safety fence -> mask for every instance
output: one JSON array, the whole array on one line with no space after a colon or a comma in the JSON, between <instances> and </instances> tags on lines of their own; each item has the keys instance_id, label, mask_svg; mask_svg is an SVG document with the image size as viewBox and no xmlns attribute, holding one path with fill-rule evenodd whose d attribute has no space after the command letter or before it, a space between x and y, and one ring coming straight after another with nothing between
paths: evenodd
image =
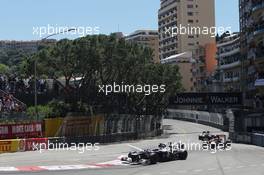
<instances>
[{"instance_id":1,"label":"safety fence","mask_svg":"<svg viewBox=\"0 0 264 175\"><path fill-rule=\"evenodd\" d=\"M168 109L168 114L164 117L170 119L175 119L188 121L198 123L207 125L221 129L226 130L227 130L228 126L226 125L225 120L226 120L224 115L219 113L212 113L204 111L185 110L175 109Z\"/></svg>"},{"instance_id":2,"label":"safety fence","mask_svg":"<svg viewBox=\"0 0 264 175\"><path fill-rule=\"evenodd\" d=\"M240 143L256 145L256 146L260 146L264 147L264 133L241 132L237 132L233 133L229 133L230 137L231 138L233 142Z\"/></svg>"}]
</instances>

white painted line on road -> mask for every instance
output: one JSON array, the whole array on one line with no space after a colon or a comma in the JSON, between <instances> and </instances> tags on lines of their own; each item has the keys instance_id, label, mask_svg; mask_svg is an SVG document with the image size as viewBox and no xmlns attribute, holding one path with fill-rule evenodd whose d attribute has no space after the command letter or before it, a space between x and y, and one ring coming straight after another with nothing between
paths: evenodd
<instances>
[{"instance_id":1,"label":"white painted line on road","mask_svg":"<svg viewBox=\"0 0 264 175\"><path fill-rule=\"evenodd\" d=\"M0 167L0 172L11 171L19 171L17 168L13 167Z\"/></svg>"},{"instance_id":2,"label":"white painted line on road","mask_svg":"<svg viewBox=\"0 0 264 175\"><path fill-rule=\"evenodd\" d=\"M115 166L126 165L128 164L123 164L121 160L112 160L114 161L102 162L104 163L89 164L71 165L59 165L41 166L28 166L10 167L0 167L0 172L10 172L14 171L19 172L33 172L48 171L52 171L67 170L71 170L90 169L97 169L110 167Z\"/></svg>"},{"instance_id":3,"label":"white painted line on road","mask_svg":"<svg viewBox=\"0 0 264 175\"><path fill-rule=\"evenodd\" d=\"M237 166L236 168L238 169L245 168L245 166Z\"/></svg>"},{"instance_id":4,"label":"white painted line on road","mask_svg":"<svg viewBox=\"0 0 264 175\"><path fill-rule=\"evenodd\" d=\"M88 166L84 165L56 165L52 166L40 166L40 168L44 168L43 169L52 171L59 170L67 170L82 169L93 168L97 168L96 166L90 167L87 165ZM100 168L99 166L98 168Z\"/></svg>"},{"instance_id":5,"label":"white painted line on road","mask_svg":"<svg viewBox=\"0 0 264 175\"><path fill-rule=\"evenodd\" d=\"M216 171L218 169L216 168L210 168L206 170L210 171Z\"/></svg>"},{"instance_id":6,"label":"white painted line on road","mask_svg":"<svg viewBox=\"0 0 264 175\"><path fill-rule=\"evenodd\" d=\"M204 170L202 169L195 169L197 170L193 170L193 172L202 172Z\"/></svg>"},{"instance_id":7,"label":"white painted line on road","mask_svg":"<svg viewBox=\"0 0 264 175\"><path fill-rule=\"evenodd\" d=\"M176 172L181 173L184 174L182 173L187 173L187 170L181 170Z\"/></svg>"},{"instance_id":8,"label":"white painted line on road","mask_svg":"<svg viewBox=\"0 0 264 175\"><path fill-rule=\"evenodd\" d=\"M95 169L102 168L100 166L92 165L84 165L89 169Z\"/></svg>"},{"instance_id":9,"label":"white painted line on road","mask_svg":"<svg viewBox=\"0 0 264 175\"><path fill-rule=\"evenodd\" d=\"M135 146L128 144L127 143L128 146L138 150L140 151L144 151L144 150Z\"/></svg>"},{"instance_id":10,"label":"white painted line on road","mask_svg":"<svg viewBox=\"0 0 264 175\"><path fill-rule=\"evenodd\" d=\"M97 165L124 165L125 166L130 164L125 164L120 160L112 160L114 161L110 161L96 164Z\"/></svg>"}]
</instances>

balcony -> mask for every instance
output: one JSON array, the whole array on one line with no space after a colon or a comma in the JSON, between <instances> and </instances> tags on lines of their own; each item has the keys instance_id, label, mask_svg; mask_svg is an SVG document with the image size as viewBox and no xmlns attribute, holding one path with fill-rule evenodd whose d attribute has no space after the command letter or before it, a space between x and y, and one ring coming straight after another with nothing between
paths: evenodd
<instances>
[{"instance_id":1,"label":"balcony","mask_svg":"<svg viewBox=\"0 0 264 175\"><path fill-rule=\"evenodd\" d=\"M240 48L239 47L235 47L231 49L226 49L220 52L217 52L217 58L221 57L225 57L230 56L236 54L240 52Z\"/></svg>"},{"instance_id":2,"label":"balcony","mask_svg":"<svg viewBox=\"0 0 264 175\"><path fill-rule=\"evenodd\" d=\"M225 64L220 66L220 69L228 69L236 67L241 65L241 62L239 61L234 62L229 64Z\"/></svg>"},{"instance_id":3,"label":"balcony","mask_svg":"<svg viewBox=\"0 0 264 175\"><path fill-rule=\"evenodd\" d=\"M260 79L257 79L255 82L255 87L264 87L264 78Z\"/></svg>"},{"instance_id":4,"label":"balcony","mask_svg":"<svg viewBox=\"0 0 264 175\"><path fill-rule=\"evenodd\" d=\"M239 77L234 77L230 78L224 78L223 81L225 83L237 82L241 80L240 79Z\"/></svg>"},{"instance_id":5,"label":"balcony","mask_svg":"<svg viewBox=\"0 0 264 175\"><path fill-rule=\"evenodd\" d=\"M260 46L260 47L252 49L248 52L248 59L253 59L251 60L259 61L263 60L264 56L264 46Z\"/></svg>"},{"instance_id":6,"label":"balcony","mask_svg":"<svg viewBox=\"0 0 264 175\"><path fill-rule=\"evenodd\" d=\"M264 2L259 1L259 3L253 4L252 7L252 12L255 12L264 8Z\"/></svg>"},{"instance_id":7,"label":"balcony","mask_svg":"<svg viewBox=\"0 0 264 175\"><path fill-rule=\"evenodd\" d=\"M260 23L262 24L256 26L253 34L254 34L254 36L261 34L264 34L264 22Z\"/></svg>"}]
</instances>

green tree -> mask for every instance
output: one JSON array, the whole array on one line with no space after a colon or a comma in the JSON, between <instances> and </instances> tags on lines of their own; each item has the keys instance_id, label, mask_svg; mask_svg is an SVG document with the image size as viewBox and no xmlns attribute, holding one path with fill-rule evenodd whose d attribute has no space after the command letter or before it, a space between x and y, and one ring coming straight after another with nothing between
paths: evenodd
<instances>
[{"instance_id":1,"label":"green tree","mask_svg":"<svg viewBox=\"0 0 264 175\"><path fill-rule=\"evenodd\" d=\"M37 61L38 76L45 75L56 80L64 76L65 84L60 85L67 90L71 88L71 91L65 91L73 106L76 105L72 110L81 108L77 106L84 103L95 108L98 108L100 112L108 112L129 113L146 114L144 113L159 115L167 108L169 97L181 90L180 77L178 67L174 65L165 65L152 63L153 52L149 48L117 38L113 35L108 36L104 35L94 35L72 40L61 40L54 45L43 49L31 56L24 59L20 66L25 75L33 75L34 62ZM107 96L102 93L98 93L99 85L103 85L114 84L122 84L135 85L139 84L144 85L166 85L166 93L154 93L148 96L143 93L112 93Z\"/></svg>"},{"instance_id":2,"label":"green tree","mask_svg":"<svg viewBox=\"0 0 264 175\"><path fill-rule=\"evenodd\" d=\"M10 73L10 69L7 65L3 64L0 64L0 74L9 74Z\"/></svg>"}]
</instances>

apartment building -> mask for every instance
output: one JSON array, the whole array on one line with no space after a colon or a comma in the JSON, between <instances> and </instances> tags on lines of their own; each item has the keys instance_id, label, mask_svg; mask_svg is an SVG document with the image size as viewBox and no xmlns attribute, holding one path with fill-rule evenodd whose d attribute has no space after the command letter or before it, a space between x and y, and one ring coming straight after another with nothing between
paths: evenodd
<instances>
[{"instance_id":1,"label":"apartment building","mask_svg":"<svg viewBox=\"0 0 264 175\"><path fill-rule=\"evenodd\" d=\"M190 79L184 75L182 75L182 81L191 81L187 84L191 87L184 87L185 89L189 89L192 91L202 91L206 85L205 81L210 73L214 71L217 63L215 59L216 49L215 37L210 34L205 34L200 31L204 28L210 29L215 26L215 13L214 0L161 0L161 6L159 10L158 16L159 26L159 56L160 60L168 58L172 56L187 52L191 52L194 54L192 56L195 62L189 71L193 73L193 78ZM180 33L180 28L185 28L186 34ZM201 30L192 30L191 31L192 27ZM187 32L189 30L192 32Z\"/></svg>"},{"instance_id":2,"label":"apartment building","mask_svg":"<svg viewBox=\"0 0 264 175\"><path fill-rule=\"evenodd\" d=\"M129 35L125 38L128 41L135 42L139 44L141 44L152 49L153 51L153 60L155 63L159 63L160 62L159 57L159 38L158 31L154 30L138 30Z\"/></svg>"},{"instance_id":3,"label":"apartment building","mask_svg":"<svg viewBox=\"0 0 264 175\"><path fill-rule=\"evenodd\" d=\"M241 44L241 54L243 59L242 62L242 73L243 71L242 80L242 89L244 93L244 102L246 106L257 108L264 108L264 0L239 0L240 16L240 22Z\"/></svg>"},{"instance_id":4,"label":"apartment building","mask_svg":"<svg viewBox=\"0 0 264 175\"><path fill-rule=\"evenodd\" d=\"M162 59L161 62L163 64L175 64L179 66L179 71L181 75L184 75L184 77L182 80L182 84L185 91L190 92L194 90L193 87L192 81L193 77L193 74L191 70L195 61L193 58L193 53L191 52L184 52L184 53L173 55L165 59Z\"/></svg>"},{"instance_id":5,"label":"apartment building","mask_svg":"<svg viewBox=\"0 0 264 175\"><path fill-rule=\"evenodd\" d=\"M45 39L47 40L43 40L39 41L40 40L24 41L8 40L4 40L0 41L0 49L15 49L17 50L21 49L27 51L33 51L33 52L37 51L37 50L40 45L47 44L51 44L56 43L56 40L52 39Z\"/></svg>"},{"instance_id":6,"label":"apartment building","mask_svg":"<svg viewBox=\"0 0 264 175\"><path fill-rule=\"evenodd\" d=\"M218 63L217 70L219 74L219 78L220 84L219 84L221 93L222 92L240 92L241 90L240 81L241 83L241 65L240 44L240 37L239 33L234 33L228 36L220 37L219 41L217 41L217 54L216 58Z\"/></svg>"}]
</instances>

